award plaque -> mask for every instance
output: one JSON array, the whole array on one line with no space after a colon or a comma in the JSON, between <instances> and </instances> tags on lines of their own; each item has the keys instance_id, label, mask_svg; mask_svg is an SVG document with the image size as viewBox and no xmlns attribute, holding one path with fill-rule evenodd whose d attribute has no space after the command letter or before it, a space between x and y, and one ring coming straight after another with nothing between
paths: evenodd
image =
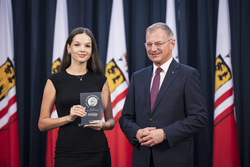
<instances>
[{"instance_id":1,"label":"award plaque","mask_svg":"<svg viewBox=\"0 0 250 167\"><path fill-rule=\"evenodd\" d=\"M86 116L82 117L81 118L81 123L77 124L80 126L83 126L89 124L91 124L91 122L97 120L101 120L101 116L103 109L102 101L101 92L91 92L87 93L80 93L80 103L83 107L87 107L85 109L86 114L87 112Z\"/></svg>"}]
</instances>

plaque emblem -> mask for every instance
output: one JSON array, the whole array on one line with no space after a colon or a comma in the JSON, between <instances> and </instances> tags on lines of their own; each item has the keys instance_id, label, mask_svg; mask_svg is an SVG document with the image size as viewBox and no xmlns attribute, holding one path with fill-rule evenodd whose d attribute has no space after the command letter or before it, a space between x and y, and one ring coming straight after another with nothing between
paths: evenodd
<instances>
[{"instance_id":1,"label":"plaque emblem","mask_svg":"<svg viewBox=\"0 0 250 167\"><path fill-rule=\"evenodd\" d=\"M86 100L87 102L86 106L87 105L91 107L95 107L97 105L99 98L97 96L93 95L89 97L88 96Z\"/></svg>"}]
</instances>

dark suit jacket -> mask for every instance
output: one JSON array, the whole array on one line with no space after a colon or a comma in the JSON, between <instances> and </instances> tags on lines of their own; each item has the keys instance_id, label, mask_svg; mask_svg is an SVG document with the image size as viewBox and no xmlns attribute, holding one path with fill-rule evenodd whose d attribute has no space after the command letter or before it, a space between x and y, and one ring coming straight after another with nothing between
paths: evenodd
<instances>
[{"instance_id":1,"label":"dark suit jacket","mask_svg":"<svg viewBox=\"0 0 250 167\"><path fill-rule=\"evenodd\" d=\"M122 114L120 118L120 127L133 147L133 167L145 167L149 166L150 155L152 154L155 166L158 167L193 167L193 140L192 136L207 124L207 114L204 99L204 95L201 84L199 80L199 74L197 70L188 66L177 63L173 58L156 99L152 113L150 110L150 85L153 66L150 66L134 73L132 76ZM150 148L140 145L134 136L140 128L151 127L162 128L166 134L167 140L165 140L161 143Z\"/></svg>"}]
</instances>

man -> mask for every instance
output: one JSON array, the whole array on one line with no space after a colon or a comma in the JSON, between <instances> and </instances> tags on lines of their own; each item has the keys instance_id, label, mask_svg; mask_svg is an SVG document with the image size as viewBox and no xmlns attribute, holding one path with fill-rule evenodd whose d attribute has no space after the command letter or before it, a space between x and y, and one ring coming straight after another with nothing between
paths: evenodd
<instances>
[{"instance_id":1,"label":"man","mask_svg":"<svg viewBox=\"0 0 250 167\"><path fill-rule=\"evenodd\" d=\"M134 167L147 167L151 166L160 167L193 167L193 140L192 136L197 133L200 129L205 127L207 123L207 115L205 106L203 90L199 78L199 73L195 69L177 62L172 57L172 51L175 45L175 40L171 29L165 23L156 23L147 28L146 33L146 41L145 45L148 57L154 64L136 72L132 75L130 84L120 121L120 127L133 147L133 153L132 162ZM158 66L162 68L157 70Z\"/></svg>"}]
</instances>

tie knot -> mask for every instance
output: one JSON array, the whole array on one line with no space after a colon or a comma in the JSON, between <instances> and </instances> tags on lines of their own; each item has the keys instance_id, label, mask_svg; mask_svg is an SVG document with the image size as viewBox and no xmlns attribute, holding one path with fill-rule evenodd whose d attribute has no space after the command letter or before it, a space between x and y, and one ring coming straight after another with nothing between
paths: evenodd
<instances>
[{"instance_id":1,"label":"tie knot","mask_svg":"<svg viewBox=\"0 0 250 167\"><path fill-rule=\"evenodd\" d=\"M159 66L156 71L156 74L159 74L162 70L161 66L160 68Z\"/></svg>"}]
</instances>

